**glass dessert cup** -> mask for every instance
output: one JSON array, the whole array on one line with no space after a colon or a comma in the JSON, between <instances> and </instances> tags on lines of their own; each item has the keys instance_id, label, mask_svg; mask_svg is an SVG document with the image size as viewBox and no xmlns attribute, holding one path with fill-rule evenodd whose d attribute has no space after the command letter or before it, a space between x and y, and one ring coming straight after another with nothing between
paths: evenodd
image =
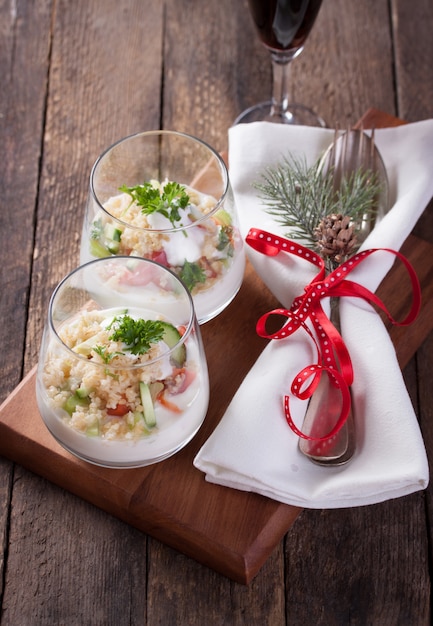
<instances>
[{"instance_id":1,"label":"glass dessert cup","mask_svg":"<svg viewBox=\"0 0 433 626\"><path fill-rule=\"evenodd\" d=\"M287 0L283 2L279 0L248 0L249 7L259 38L271 55L272 69L272 99L255 105L242 112L236 119L234 124L262 121L284 124L326 127L326 122L311 109L302 104L294 103L290 95L289 76L292 61L301 53L319 12L322 0Z\"/></svg>"},{"instance_id":2,"label":"glass dessert cup","mask_svg":"<svg viewBox=\"0 0 433 626\"><path fill-rule=\"evenodd\" d=\"M118 256L93 261L79 267L61 281L51 298L41 346L36 385L37 402L43 421L55 439L67 450L79 458L100 466L116 468L129 468L149 465L170 457L186 445L195 435L204 421L209 401L208 371L199 328L190 293L174 273L154 262L146 259Z\"/></svg>"},{"instance_id":3,"label":"glass dessert cup","mask_svg":"<svg viewBox=\"0 0 433 626\"><path fill-rule=\"evenodd\" d=\"M98 158L91 172L89 193L82 233L80 260L82 264L92 259L123 255L148 258L170 269L181 278L191 293L199 323L208 321L224 310L237 293L242 283L245 266L245 254L227 168L221 156L203 141L189 135L173 131L148 131L124 138L109 148Z\"/></svg>"}]
</instances>

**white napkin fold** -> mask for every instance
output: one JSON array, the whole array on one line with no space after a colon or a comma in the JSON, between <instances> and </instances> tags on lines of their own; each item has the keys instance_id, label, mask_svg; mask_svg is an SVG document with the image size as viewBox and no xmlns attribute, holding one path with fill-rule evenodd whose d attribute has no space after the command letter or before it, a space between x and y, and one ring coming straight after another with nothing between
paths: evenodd
<instances>
[{"instance_id":1,"label":"white napkin fold","mask_svg":"<svg viewBox=\"0 0 433 626\"><path fill-rule=\"evenodd\" d=\"M372 504L423 489L428 485L428 465L422 437L389 336L378 315L369 305L358 299L343 298L341 305L342 332L354 366L355 380L352 388L356 415L357 442L356 453L348 465L338 468L316 466L298 451L298 438L286 423L283 411L283 397L289 394L291 381L300 369L313 361L310 345L301 331L287 339L270 342L244 380L216 429L195 458L194 466L206 473L206 480L238 489L256 492L287 504L310 508L337 508ZM229 130L229 155L230 171L243 237L253 226L283 236L287 230L265 211L253 185L260 177L265 167L274 165L290 153L305 157L310 164L332 143L334 132L330 130L305 127L285 127L264 122L235 126ZM364 249L380 247L399 249L433 195L433 119L390 129L376 130L375 139L385 164L389 178L392 209L374 229L363 245ZM256 271L283 305L289 307L294 297L303 293L304 287L316 273L317 269L287 254L267 257L251 249L246 250ZM374 253L352 273L351 277L374 292L394 261L393 254ZM295 421L301 427L307 403L293 400L290 408Z\"/></svg>"}]
</instances>

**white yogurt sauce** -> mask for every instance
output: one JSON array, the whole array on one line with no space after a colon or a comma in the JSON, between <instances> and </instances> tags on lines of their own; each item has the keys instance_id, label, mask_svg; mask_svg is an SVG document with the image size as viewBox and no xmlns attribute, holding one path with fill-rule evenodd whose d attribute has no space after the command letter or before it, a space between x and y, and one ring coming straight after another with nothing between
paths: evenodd
<instances>
[{"instance_id":1,"label":"white yogurt sauce","mask_svg":"<svg viewBox=\"0 0 433 626\"><path fill-rule=\"evenodd\" d=\"M99 437L89 437L70 428L63 419L64 412L60 410L55 411L49 405L45 391L38 380L36 391L38 406L46 426L57 441L73 454L85 460L98 465L109 467L138 467L148 465L162 460L170 456L183 447L192 439L199 429L204 419L207 409L209 398L208 380L198 379L196 384L200 387L192 405L183 411L181 416L172 413L161 407L157 408L157 419L160 426L152 434L137 441L121 441L105 440Z\"/></svg>"}]
</instances>

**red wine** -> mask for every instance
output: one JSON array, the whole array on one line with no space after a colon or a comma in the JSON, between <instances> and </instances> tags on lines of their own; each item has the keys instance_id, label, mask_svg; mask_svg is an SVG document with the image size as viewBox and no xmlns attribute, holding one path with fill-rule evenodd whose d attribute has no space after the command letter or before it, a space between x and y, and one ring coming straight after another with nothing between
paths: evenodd
<instances>
[{"instance_id":1,"label":"red wine","mask_svg":"<svg viewBox=\"0 0 433 626\"><path fill-rule=\"evenodd\" d=\"M320 8L322 0L248 0L251 13L260 37L264 45L274 50L296 50L302 47L311 30Z\"/></svg>"}]
</instances>

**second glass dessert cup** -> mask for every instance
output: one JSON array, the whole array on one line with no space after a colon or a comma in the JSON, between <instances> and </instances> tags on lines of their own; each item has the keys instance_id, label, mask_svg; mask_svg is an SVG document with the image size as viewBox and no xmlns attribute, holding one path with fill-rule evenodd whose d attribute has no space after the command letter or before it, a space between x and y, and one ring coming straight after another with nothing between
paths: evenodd
<instances>
[{"instance_id":1,"label":"second glass dessert cup","mask_svg":"<svg viewBox=\"0 0 433 626\"><path fill-rule=\"evenodd\" d=\"M51 299L40 352L36 386L37 403L45 425L57 441L67 450L81 459L103 467L128 468L150 465L169 457L185 446L194 436L204 421L209 401L209 385L207 365L191 296L181 281L169 270L147 259L118 256L95 260L79 267L66 277L55 290Z\"/></svg>"},{"instance_id":2,"label":"second glass dessert cup","mask_svg":"<svg viewBox=\"0 0 433 626\"><path fill-rule=\"evenodd\" d=\"M124 255L148 258L170 269L180 277L191 293L199 323L203 323L213 318L225 308L236 295L242 282L245 268L245 255L227 168L221 156L207 144L193 136L173 131L149 131L126 137L109 148L98 158L91 172L89 194L83 227L80 258L81 263L97 258Z\"/></svg>"}]
</instances>

